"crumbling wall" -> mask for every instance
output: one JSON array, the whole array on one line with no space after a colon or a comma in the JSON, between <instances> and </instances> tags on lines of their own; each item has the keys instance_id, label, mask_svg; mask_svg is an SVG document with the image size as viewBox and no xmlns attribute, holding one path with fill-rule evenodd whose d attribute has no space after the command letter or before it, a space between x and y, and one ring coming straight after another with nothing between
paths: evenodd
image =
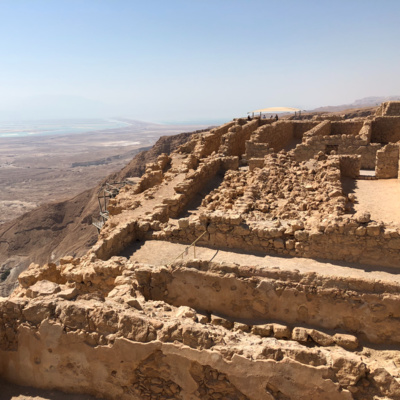
<instances>
[{"instance_id":1,"label":"crumbling wall","mask_svg":"<svg viewBox=\"0 0 400 400\"><path fill-rule=\"evenodd\" d=\"M302 139L303 135L308 131L312 129L317 126L320 122L312 121L291 121L291 123L293 127L293 135L295 139Z\"/></svg>"},{"instance_id":2,"label":"crumbling wall","mask_svg":"<svg viewBox=\"0 0 400 400\"><path fill-rule=\"evenodd\" d=\"M377 117L373 119L371 124L372 128L371 142L380 143L386 144L389 143L394 143L400 140L400 116L391 116L389 117Z\"/></svg>"},{"instance_id":3,"label":"crumbling wall","mask_svg":"<svg viewBox=\"0 0 400 400\"><path fill-rule=\"evenodd\" d=\"M400 101L390 101L388 102L383 102L378 108L376 112L376 116L400 116Z\"/></svg>"},{"instance_id":4,"label":"crumbling wall","mask_svg":"<svg viewBox=\"0 0 400 400\"><path fill-rule=\"evenodd\" d=\"M333 134L321 136L314 132L316 128L311 131L304 134L303 142L292 151L297 161L304 161L310 159L320 152L329 154L332 151L340 155L351 155L353 154L361 156L361 169L375 169L376 153L381 147L379 143L370 144L371 132L371 126L369 120L362 125L358 135L350 134ZM354 123L340 122L340 130L336 126L336 131L351 131L360 126L360 122ZM324 122L317 126L323 127L326 131L327 127L322 125ZM333 130L334 123L331 123L331 127Z\"/></svg>"},{"instance_id":5,"label":"crumbling wall","mask_svg":"<svg viewBox=\"0 0 400 400\"><path fill-rule=\"evenodd\" d=\"M313 128L308 131L304 133L303 138L309 138L317 136L326 136L330 135L331 131L331 122L329 121L323 121Z\"/></svg>"},{"instance_id":6,"label":"crumbling wall","mask_svg":"<svg viewBox=\"0 0 400 400\"><path fill-rule=\"evenodd\" d=\"M226 134L232 126L233 127L236 123L236 121L232 121L221 126L220 127L214 128L208 133L200 135L200 140L196 139L196 144L194 148L193 153L197 158L202 158L206 157L210 155L214 152L218 152L219 148L221 144L221 140L222 136Z\"/></svg>"},{"instance_id":7,"label":"crumbling wall","mask_svg":"<svg viewBox=\"0 0 400 400\"><path fill-rule=\"evenodd\" d=\"M219 150L219 152L226 156L240 156L244 154L246 150L245 144L252 134L259 126L259 120L253 120L242 125L238 123L234 126L230 128L226 134L222 136L221 142L222 144Z\"/></svg>"},{"instance_id":8,"label":"crumbling wall","mask_svg":"<svg viewBox=\"0 0 400 400\"><path fill-rule=\"evenodd\" d=\"M344 177L356 178L360 175L361 161L361 156L357 155L340 155L339 158L340 164L340 168L341 176Z\"/></svg>"},{"instance_id":9,"label":"crumbling wall","mask_svg":"<svg viewBox=\"0 0 400 400\"><path fill-rule=\"evenodd\" d=\"M337 221L332 220L320 223L317 230L304 229L304 225L294 231L283 225L275 226L244 220L237 214L223 216L219 211L202 216L204 223L188 224L187 228L177 227L166 232L158 232L152 238L185 243L191 243L204 231L206 224L209 235L205 235L199 242L215 248L238 249L299 257L356 262L384 267L400 268L400 230L383 226L374 222L360 223L355 219L348 217L341 218Z\"/></svg>"},{"instance_id":10,"label":"crumbling wall","mask_svg":"<svg viewBox=\"0 0 400 400\"><path fill-rule=\"evenodd\" d=\"M376 163L375 174L378 179L398 178L399 160L399 146L394 144L388 144L385 146L376 153Z\"/></svg>"},{"instance_id":11,"label":"crumbling wall","mask_svg":"<svg viewBox=\"0 0 400 400\"><path fill-rule=\"evenodd\" d=\"M331 123L331 135L354 135L352 136L358 135L363 126L364 122L365 121L359 120L361 121L335 121Z\"/></svg>"},{"instance_id":12,"label":"crumbling wall","mask_svg":"<svg viewBox=\"0 0 400 400\"><path fill-rule=\"evenodd\" d=\"M207 312L238 321L252 321L254 325L274 321L290 325L303 324L319 329L330 329L356 334L369 342L378 343L400 343L400 321L393 317L400 316L400 299L398 282L386 287L375 285L374 280L365 280L354 278L348 280L332 277L323 277L316 272L310 275L288 270L273 270L265 268L254 268L226 263L222 264L205 261L179 262L171 269L141 267L137 272L138 282L148 300L161 300L175 306L185 305L200 311ZM376 318L379 310L379 320Z\"/></svg>"},{"instance_id":13,"label":"crumbling wall","mask_svg":"<svg viewBox=\"0 0 400 400\"><path fill-rule=\"evenodd\" d=\"M294 138L294 131L292 122L282 121L278 121L273 124L263 126L257 129L247 142L245 146L246 150L246 157L248 160L254 157L257 158L262 157L271 152L278 152L288 146Z\"/></svg>"}]
</instances>

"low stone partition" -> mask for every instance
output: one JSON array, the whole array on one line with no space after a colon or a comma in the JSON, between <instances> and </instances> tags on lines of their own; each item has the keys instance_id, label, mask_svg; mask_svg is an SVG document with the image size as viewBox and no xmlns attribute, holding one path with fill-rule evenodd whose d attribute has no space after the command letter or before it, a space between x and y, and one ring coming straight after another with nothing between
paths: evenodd
<instances>
[{"instance_id":1,"label":"low stone partition","mask_svg":"<svg viewBox=\"0 0 400 400\"><path fill-rule=\"evenodd\" d=\"M316 258L352 262L385 267L400 268L400 230L369 221L369 216L360 216L356 214L354 217L345 216L324 220L316 227L306 227L302 221L266 221L264 224L243 219L239 214L222 213L218 211L200 215L200 222L188 221L166 231L157 232L152 238L156 239L167 240L174 242L191 243L206 229L209 234L201 238L200 243L216 248L233 249L242 249L248 251L257 251L272 254L288 255L297 257Z\"/></svg>"},{"instance_id":2,"label":"low stone partition","mask_svg":"<svg viewBox=\"0 0 400 400\"><path fill-rule=\"evenodd\" d=\"M395 144L388 144L378 151L376 155L376 161L375 176L380 179L398 178L399 162L399 145Z\"/></svg>"},{"instance_id":3,"label":"low stone partition","mask_svg":"<svg viewBox=\"0 0 400 400\"><path fill-rule=\"evenodd\" d=\"M350 332L371 343L400 344L400 284L388 282L378 284L372 279L325 277L315 272L305 273L264 267L240 266L236 264L223 264L206 261L194 260L183 262L175 262L170 268L143 266L137 269L135 273L140 289L147 300L160 300L175 306L186 305L199 311L218 315L233 321L249 322L253 325L277 322L294 326L298 324L340 332Z\"/></svg>"}]
</instances>

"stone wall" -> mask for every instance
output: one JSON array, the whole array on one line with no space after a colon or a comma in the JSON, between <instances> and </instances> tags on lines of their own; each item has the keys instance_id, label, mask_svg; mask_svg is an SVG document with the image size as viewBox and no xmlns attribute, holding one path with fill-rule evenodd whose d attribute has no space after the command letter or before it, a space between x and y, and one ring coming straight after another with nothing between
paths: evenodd
<instances>
[{"instance_id":1,"label":"stone wall","mask_svg":"<svg viewBox=\"0 0 400 400\"><path fill-rule=\"evenodd\" d=\"M316 121L290 121L293 126L293 134L294 138L298 140L303 138L303 135L308 131L312 129L317 126L320 123Z\"/></svg>"},{"instance_id":2,"label":"stone wall","mask_svg":"<svg viewBox=\"0 0 400 400\"><path fill-rule=\"evenodd\" d=\"M333 150L336 154L343 155L351 155L353 154L361 156L361 169L375 169L376 152L382 147L379 143L370 144L371 130L370 122L366 122L361 128L358 135L349 134L345 135L333 134L321 136L313 134L314 128L309 136L308 132L304 134L303 142L292 151L297 161L304 161L310 159L320 152L329 153ZM340 130L345 131L351 131L355 127L359 128L359 123L355 124L344 122L340 122ZM331 123L331 129L333 129L335 123ZM347 128L345 124L350 124ZM324 130L328 129L325 125Z\"/></svg>"},{"instance_id":3,"label":"stone wall","mask_svg":"<svg viewBox=\"0 0 400 400\"><path fill-rule=\"evenodd\" d=\"M388 144L378 151L376 155L376 163L375 174L378 179L398 178L399 160L399 146L394 144Z\"/></svg>"},{"instance_id":4,"label":"stone wall","mask_svg":"<svg viewBox=\"0 0 400 400\"><path fill-rule=\"evenodd\" d=\"M400 117L396 116L392 116L390 117L377 117L372 120L372 132L371 141L377 143L384 143L382 144L390 143L394 143L400 140Z\"/></svg>"},{"instance_id":5,"label":"stone wall","mask_svg":"<svg viewBox=\"0 0 400 400\"><path fill-rule=\"evenodd\" d=\"M382 285L376 285L374 280L363 280L358 278L346 279L319 276L317 271L310 275L293 271L226 264L222 264L196 260L176 263L170 269L143 267L137 271L138 282L143 288L145 297L149 300L161 300L175 306L186 305L199 311L211 313L236 321L250 322L254 325L271 322L277 322L291 325L302 324L312 327L352 333L372 343L393 343L400 344L400 315L400 287L398 283L394 283L386 288ZM376 310L380 310L378 319Z\"/></svg>"},{"instance_id":6,"label":"stone wall","mask_svg":"<svg viewBox=\"0 0 400 400\"><path fill-rule=\"evenodd\" d=\"M236 121L232 121L213 129L208 133L201 135L199 141L196 137L192 140L197 142L194 148L193 153L196 157L201 158L206 157L210 155L214 152L218 152L218 150L221 144L221 140L222 136L226 134L232 126L233 127L236 123Z\"/></svg>"},{"instance_id":7,"label":"stone wall","mask_svg":"<svg viewBox=\"0 0 400 400\"><path fill-rule=\"evenodd\" d=\"M263 252L267 254L278 254L298 257L317 258L355 262L383 267L400 268L400 230L383 226L374 222L360 223L357 219L345 216L329 221L321 222L316 230L310 230L301 223L294 221L288 221L289 227L278 222L274 227L270 222L262 223L254 221L244 220L237 214L222 213L218 211L201 216L202 223L188 224L186 228L179 227L173 228L167 232L159 232L151 238L186 243L192 243L206 228L210 235L206 235L200 240L203 244L216 248L231 248Z\"/></svg>"},{"instance_id":8,"label":"stone wall","mask_svg":"<svg viewBox=\"0 0 400 400\"><path fill-rule=\"evenodd\" d=\"M387 102L383 102L379 107L376 112L377 117L378 116L400 116L400 101L391 101Z\"/></svg>"},{"instance_id":9,"label":"stone wall","mask_svg":"<svg viewBox=\"0 0 400 400\"><path fill-rule=\"evenodd\" d=\"M329 121L323 121L313 128L304 133L303 138L303 139L310 138L316 136L326 136L330 135L331 131L331 122Z\"/></svg>"},{"instance_id":10,"label":"stone wall","mask_svg":"<svg viewBox=\"0 0 400 400\"><path fill-rule=\"evenodd\" d=\"M352 136L358 135L362 127L363 127L364 121L360 120L361 121L335 121L331 123L331 135L354 135Z\"/></svg>"},{"instance_id":11,"label":"stone wall","mask_svg":"<svg viewBox=\"0 0 400 400\"><path fill-rule=\"evenodd\" d=\"M241 125L239 120L237 124L229 129L228 133L222 136L221 142L222 144L219 150L220 153L226 156L241 156L245 153L246 149L245 145L246 141L250 139L250 137L253 133L259 126L259 120L253 120L242 125Z\"/></svg>"},{"instance_id":12,"label":"stone wall","mask_svg":"<svg viewBox=\"0 0 400 400\"><path fill-rule=\"evenodd\" d=\"M361 161L361 156L357 155L341 155L339 156L340 164L340 168L341 176L344 177L349 177L354 179L358 177L360 175Z\"/></svg>"}]
</instances>

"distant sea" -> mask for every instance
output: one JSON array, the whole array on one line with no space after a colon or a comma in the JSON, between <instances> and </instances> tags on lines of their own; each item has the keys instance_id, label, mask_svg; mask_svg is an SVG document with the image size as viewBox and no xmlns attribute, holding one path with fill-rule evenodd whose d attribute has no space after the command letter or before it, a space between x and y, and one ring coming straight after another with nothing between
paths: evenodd
<instances>
[{"instance_id":1,"label":"distant sea","mask_svg":"<svg viewBox=\"0 0 400 400\"><path fill-rule=\"evenodd\" d=\"M44 120L16 122L0 122L0 137L17 137L40 136L75 134L83 133L93 131L120 128L131 125L129 123L111 119L84 119L82 120Z\"/></svg>"}]
</instances>

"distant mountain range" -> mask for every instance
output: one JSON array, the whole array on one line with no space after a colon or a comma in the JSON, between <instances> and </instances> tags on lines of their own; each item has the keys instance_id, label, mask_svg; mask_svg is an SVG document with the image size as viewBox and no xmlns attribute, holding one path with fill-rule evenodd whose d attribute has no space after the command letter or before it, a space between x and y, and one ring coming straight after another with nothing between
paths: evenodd
<instances>
[{"instance_id":1,"label":"distant mountain range","mask_svg":"<svg viewBox=\"0 0 400 400\"><path fill-rule=\"evenodd\" d=\"M400 101L400 95L395 96L371 96L356 100L353 103L334 106L327 106L321 107L311 110L306 110L312 112L335 112L344 110L357 108L376 107L380 105L380 103L387 101Z\"/></svg>"}]
</instances>

